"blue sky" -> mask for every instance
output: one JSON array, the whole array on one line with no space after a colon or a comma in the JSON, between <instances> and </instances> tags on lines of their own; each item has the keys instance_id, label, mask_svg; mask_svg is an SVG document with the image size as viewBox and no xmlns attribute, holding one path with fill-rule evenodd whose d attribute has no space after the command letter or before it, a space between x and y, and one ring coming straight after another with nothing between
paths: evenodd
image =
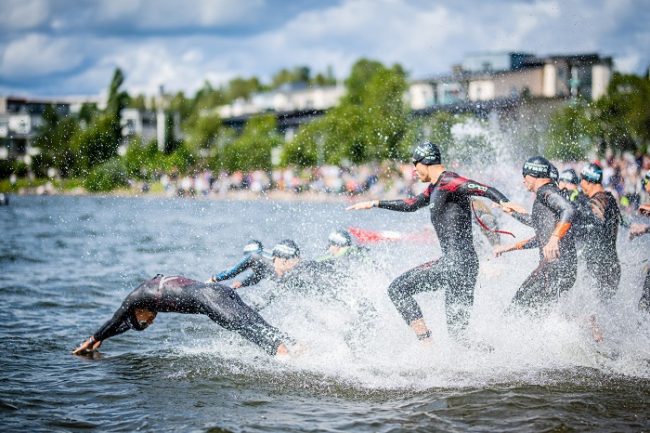
<instances>
[{"instance_id":1,"label":"blue sky","mask_svg":"<svg viewBox=\"0 0 650 433\"><path fill-rule=\"evenodd\" d=\"M643 73L650 65L650 0L473 0L330 0L279 1L274 0L0 0L0 94L53 96L62 95L97 95L105 90L115 67L120 66L127 76L126 87L130 93L154 94L161 83L169 91L182 90L192 95L207 79L214 85L222 84L236 76L257 76L267 82L280 68L307 65L316 73L331 67L339 78L347 76L351 65L361 57L376 59L386 64L401 63L414 79L449 71L452 64L461 62L465 53L487 51L524 51L540 55L594 52L613 57L617 71Z\"/></svg>"}]
</instances>

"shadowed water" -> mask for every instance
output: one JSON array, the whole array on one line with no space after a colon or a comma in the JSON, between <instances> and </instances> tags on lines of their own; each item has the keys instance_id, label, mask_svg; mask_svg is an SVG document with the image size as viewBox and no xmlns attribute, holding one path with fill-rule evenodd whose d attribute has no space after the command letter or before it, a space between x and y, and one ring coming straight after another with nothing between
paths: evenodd
<instances>
[{"instance_id":1,"label":"shadowed water","mask_svg":"<svg viewBox=\"0 0 650 433\"><path fill-rule=\"evenodd\" d=\"M201 280L238 259L245 240L257 237L267 246L290 236L300 243L305 257L321 256L329 230L352 225L375 230L420 231L428 225L428 211L406 214L377 210L359 213L343 212L344 204L312 204L149 199L56 197L12 197L11 206L0 209L0 293L3 303L0 312L0 413L3 431L330 431L378 432L399 431L650 431L650 325L648 315L635 310L649 241L618 239L623 268L622 286L610 305L599 304L584 277L557 307L541 318L507 317L501 314L519 285L536 264L536 251L514 253L501 259L492 259L486 242L476 234L481 267L470 334L494 350L465 348L447 336L441 293L425 293L418 296L436 342L430 347L421 347L395 311L385 293L389 282L406 269L437 256L439 250L432 242L390 243L374 246L371 254L379 269L361 270L345 289L348 299L368 299L377 314L359 322L355 308L319 299L298 297L278 301L261 313L270 322L299 340L307 349L300 358L278 361L202 316L164 314L145 332L128 332L105 342L99 355L92 359L71 356L69 352L110 316L133 287L157 273L180 274ZM605 332L604 343L592 342L584 317L595 313ZM529 230L504 217L501 222L520 237ZM254 300L263 287L239 290L245 300Z\"/></svg>"}]
</instances>

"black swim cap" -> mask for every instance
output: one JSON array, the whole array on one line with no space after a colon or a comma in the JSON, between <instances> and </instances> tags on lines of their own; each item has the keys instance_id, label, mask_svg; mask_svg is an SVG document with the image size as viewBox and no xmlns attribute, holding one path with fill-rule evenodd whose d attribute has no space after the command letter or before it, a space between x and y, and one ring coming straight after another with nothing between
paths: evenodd
<instances>
[{"instance_id":1,"label":"black swim cap","mask_svg":"<svg viewBox=\"0 0 650 433\"><path fill-rule=\"evenodd\" d=\"M435 144L431 143L430 141L426 141L416 146L413 151L412 156L412 161L415 165L419 162L426 165L434 165L441 164L441 153L439 147Z\"/></svg>"},{"instance_id":2,"label":"black swim cap","mask_svg":"<svg viewBox=\"0 0 650 433\"><path fill-rule=\"evenodd\" d=\"M246 254L261 254L263 251L263 246L261 242L257 240L251 240L247 242L247 243L244 247L243 252Z\"/></svg>"},{"instance_id":3,"label":"black swim cap","mask_svg":"<svg viewBox=\"0 0 650 433\"><path fill-rule=\"evenodd\" d=\"M559 178L559 172L556 166L552 164L551 163L549 175L551 179L556 183L558 182Z\"/></svg>"},{"instance_id":4,"label":"black swim cap","mask_svg":"<svg viewBox=\"0 0 650 433\"><path fill-rule=\"evenodd\" d=\"M578 185L580 180L575 170L571 169L567 169L562 172L559 177L559 181L570 183L576 185Z\"/></svg>"},{"instance_id":5,"label":"black swim cap","mask_svg":"<svg viewBox=\"0 0 650 433\"><path fill-rule=\"evenodd\" d=\"M300 256L300 251L298 246L294 241L289 239L285 239L274 246L271 256L285 259L289 259L296 258Z\"/></svg>"},{"instance_id":6,"label":"black swim cap","mask_svg":"<svg viewBox=\"0 0 650 433\"><path fill-rule=\"evenodd\" d=\"M545 158L540 156L535 156L527 160L523 166L522 171L522 175L525 176L529 175L536 178L550 178L551 172L551 168L552 164Z\"/></svg>"},{"instance_id":7,"label":"black swim cap","mask_svg":"<svg viewBox=\"0 0 650 433\"><path fill-rule=\"evenodd\" d=\"M328 237L329 243L331 245L335 245L341 247L352 246L352 238L350 234L347 230L340 229L330 233Z\"/></svg>"},{"instance_id":8,"label":"black swim cap","mask_svg":"<svg viewBox=\"0 0 650 433\"><path fill-rule=\"evenodd\" d=\"M590 163L585 165L581 171L581 178L591 183L599 184L602 182L603 174L602 169L599 164L594 163Z\"/></svg>"}]
</instances>

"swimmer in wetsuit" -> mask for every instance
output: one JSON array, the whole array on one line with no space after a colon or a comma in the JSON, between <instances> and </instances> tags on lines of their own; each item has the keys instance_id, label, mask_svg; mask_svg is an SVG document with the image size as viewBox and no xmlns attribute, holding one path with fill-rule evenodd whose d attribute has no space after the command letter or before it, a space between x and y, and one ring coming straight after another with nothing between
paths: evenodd
<instances>
[{"instance_id":1,"label":"swimmer in wetsuit","mask_svg":"<svg viewBox=\"0 0 650 433\"><path fill-rule=\"evenodd\" d=\"M550 177L551 164L544 157L533 157L526 161L522 171L525 187L536 195L531 214L513 211L512 216L521 222L534 228L536 233L533 238L514 244L497 247L493 250L496 257L513 250L540 248L540 261L538 266L524 282L514 296L512 303L518 306L535 307L555 299L563 292L571 288L575 282L577 271L577 258L573 236L570 230L575 211L572 205L562 195Z\"/></svg>"},{"instance_id":2,"label":"swimmer in wetsuit","mask_svg":"<svg viewBox=\"0 0 650 433\"><path fill-rule=\"evenodd\" d=\"M611 298L617 291L621 275L621 266L618 258L616 246L618 227L622 220L620 211L616 200L613 195L602 187L603 170L599 165L591 163L586 165L581 172L581 187L589 201L589 209L582 214L585 227L585 247L583 251L587 269L593 278L593 282L600 297L606 300Z\"/></svg>"},{"instance_id":3,"label":"swimmer in wetsuit","mask_svg":"<svg viewBox=\"0 0 650 433\"><path fill-rule=\"evenodd\" d=\"M344 262L349 264L350 262L363 261L366 257L368 252L367 248L354 244L351 234L347 230L339 229L331 232L328 236L328 243L327 254L318 261L335 261L339 263Z\"/></svg>"},{"instance_id":4,"label":"swimmer in wetsuit","mask_svg":"<svg viewBox=\"0 0 650 433\"><path fill-rule=\"evenodd\" d=\"M278 297L293 293L315 294L335 297L337 286L345 276L335 268L334 263L326 261L302 260L299 247L295 242L289 239L285 239L277 244L272 252L274 272L270 279L273 284L273 289L266 296L263 302L256 304L255 308L259 310L265 307Z\"/></svg>"},{"instance_id":5,"label":"swimmer in wetsuit","mask_svg":"<svg viewBox=\"0 0 650 433\"><path fill-rule=\"evenodd\" d=\"M644 282L641 299L638 304L639 309L641 309L650 312L650 266L648 266ZM635 223L630 226L629 235L631 239L647 234L650 234L650 223ZM648 171L642 180L642 188L650 195L650 171ZM650 204L644 204L639 207L639 213L645 216L650 216Z\"/></svg>"},{"instance_id":6,"label":"swimmer in wetsuit","mask_svg":"<svg viewBox=\"0 0 650 433\"><path fill-rule=\"evenodd\" d=\"M166 276L158 275L152 279L144 282L128 295L112 318L103 325L88 339L72 352L75 354L83 355L98 349L104 340L132 329L139 331L146 329L153 321L158 313L166 313L203 314L226 329L234 331L272 355L284 355L289 353L286 344L290 343L291 339L269 324L257 313L244 303L232 288L219 284L206 284L180 276Z\"/></svg>"},{"instance_id":7,"label":"swimmer in wetsuit","mask_svg":"<svg viewBox=\"0 0 650 433\"><path fill-rule=\"evenodd\" d=\"M273 274L273 268L270 261L271 257L265 252L262 243L257 240L250 240L244 247L244 257L231 268L214 275L208 282L219 282L233 278L249 269L251 273L241 281L236 280L231 285L232 288L237 288L255 285L263 279L269 277Z\"/></svg>"},{"instance_id":8,"label":"swimmer in wetsuit","mask_svg":"<svg viewBox=\"0 0 650 433\"><path fill-rule=\"evenodd\" d=\"M579 251L579 255L585 241L586 230L585 215L590 212L589 200L583 192L579 190L580 179L574 169L568 169L559 174L558 187L563 196L574 206L575 211L574 219L572 225L572 230L577 247Z\"/></svg>"},{"instance_id":9,"label":"swimmer in wetsuit","mask_svg":"<svg viewBox=\"0 0 650 433\"><path fill-rule=\"evenodd\" d=\"M378 200L361 202L346 208L350 210L359 210L377 207L384 209L406 212L412 212L425 207L429 207L433 226L438 237L443 255L437 260L425 263L404 273L392 282L388 289L388 295L405 322L410 326L420 340L429 340L431 333L424 321L421 310L414 298L415 294L425 291L444 290L448 329L453 336L460 337L468 323L470 309L473 303L475 286L478 274L479 262L473 243L472 228L472 214L470 200L472 196L487 197L506 211L524 211L522 207L510 203L507 197L495 189L446 170L441 161L441 155L439 147L429 141L415 147L412 158L418 178L430 184L424 192L413 198L392 201Z\"/></svg>"}]
</instances>

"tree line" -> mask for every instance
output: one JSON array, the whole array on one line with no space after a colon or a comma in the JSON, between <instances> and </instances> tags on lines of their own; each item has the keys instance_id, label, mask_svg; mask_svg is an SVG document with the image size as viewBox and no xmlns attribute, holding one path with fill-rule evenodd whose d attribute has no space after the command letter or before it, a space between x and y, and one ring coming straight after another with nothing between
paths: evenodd
<instances>
[{"instance_id":1,"label":"tree line","mask_svg":"<svg viewBox=\"0 0 650 433\"><path fill-rule=\"evenodd\" d=\"M33 143L42 153L34 158L30 168L37 177L46 177L49 168L56 168L62 177L84 179L89 190L106 190L125 184L128 178L150 180L162 172L183 174L205 169L233 172L239 170L271 170L274 148L280 155L279 165L312 166L323 164L359 164L390 159L407 160L413 143L426 139L437 141L449 156L461 162L478 154L487 162L494 156L483 138L453 139L452 127L467 120L470 115L454 115L441 111L426 117L413 117L403 96L408 86L406 71L399 65L386 66L376 60L361 59L355 63L345 81L346 92L339 104L324 115L302 126L287 144L278 132L275 115L269 114L252 117L240 132L225 126L215 110L218 106L287 84L326 85L336 83L331 70L313 77L307 67L280 70L266 86L256 78L235 78L225 86L214 88L208 81L190 99L180 92L166 99L166 110L180 114L184 140L172 136L170 123L167 143L160 147L155 140L145 144L139 139L131 140L125 153L117 154L122 140L119 112L126 107L156 109L157 100L147 101L144 96L131 97L123 90L124 76L120 69L116 70L109 85L107 106L103 111L90 104L84 105L78 114L60 118L52 106L44 113L44 125ZM593 102L576 99L551 116L546 145L547 156L557 159L581 159L593 149L603 151L607 147L617 150L647 151L650 138L650 81L646 78L615 73L610 83L607 95ZM11 173L24 174L28 168L18 161L2 161L0 176L6 178Z\"/></svg>"}]
</instances>

